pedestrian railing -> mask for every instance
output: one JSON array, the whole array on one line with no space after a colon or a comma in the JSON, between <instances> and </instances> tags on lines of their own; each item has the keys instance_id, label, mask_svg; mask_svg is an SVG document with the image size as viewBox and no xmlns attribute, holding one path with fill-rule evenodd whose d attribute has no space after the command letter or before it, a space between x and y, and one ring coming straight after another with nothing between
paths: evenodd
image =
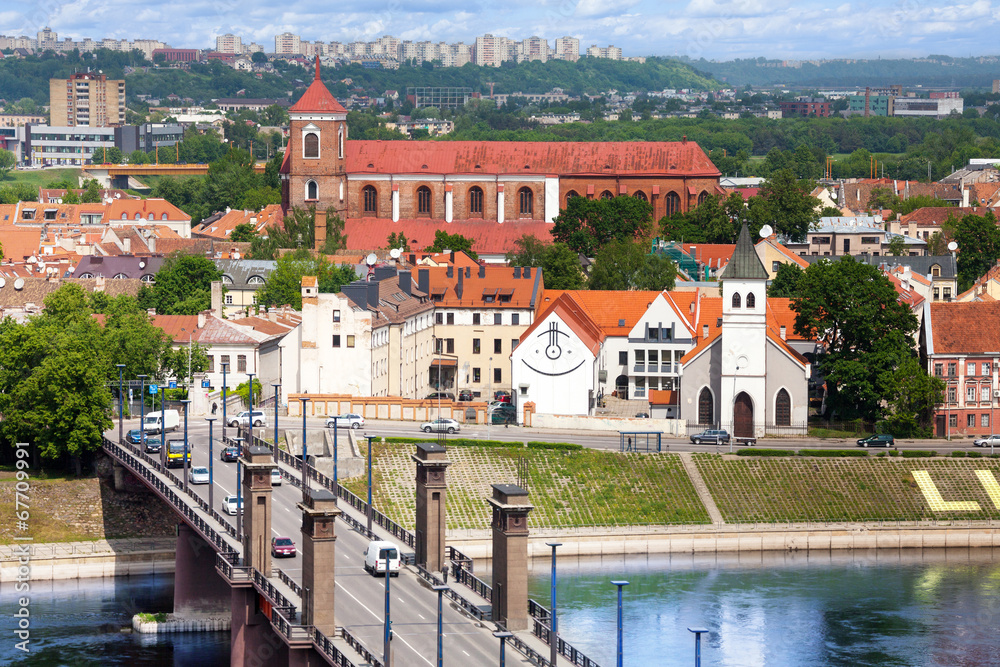
<instances>
[{"instance_id":1,"label":"pedestrian railing","mask_svg":"<svg viewBox=\"0 0 1000 667\"><path fill-rule=\"evenodd\" d=\"M340 631L345 642L353 649L361 655L364 661L374 667L383 667L383 663L368 650L357 637L353 635L345 628L341 628Z\"/></svg>"}]
</instances>

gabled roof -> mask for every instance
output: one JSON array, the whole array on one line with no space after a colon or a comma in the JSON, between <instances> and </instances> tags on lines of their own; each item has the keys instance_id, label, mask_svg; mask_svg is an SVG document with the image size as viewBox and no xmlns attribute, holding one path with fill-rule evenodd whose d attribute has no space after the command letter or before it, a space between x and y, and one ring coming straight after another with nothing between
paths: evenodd
<instances>
[{"instance_id":1,"label":"gabled roof","mask_svg":"<svg viewBox=\"0 0 1000 667\"><path fill-rule=\"evenodd\" d=\"M906 225L913 223L920 227L924 226L931 227L940 227L948 218L954 216L957 220L968 214L973 214L980 215L985 214L986 210L969 207L925 207L914 211L900 218L900 225Z\"/></svg>"},{"instance_id":2,"label":"gabled roof","mask_svg":"<svg viewBox=\"0 0 1000 667\"><path fill-rule=\"evenodd\" d=\"M108 256L82 256L74 272L75 276L89 275L95 277L111 278L122 274L131 279L140 279L145 275L155 275L166 259L161 256L151 256L117 255L112 257Z\"/></svg>"},{"instance_id":3,"label":"gabled roof","mask_svg":"<svg viewBox=\"0 0 1000 667\"><path fill-rule=\"evenodd\" d=\"M332 95L322 82L320 76L319 56L317 54L315 62L315 75L313 81L300 99L289 109L289 113L314 113L337 114L347 114L346 110Z\"/></svg>"},{"instance_id":4,"label":"gabled roof","mask_svg":"<svg viewBox=\"0 0 1000 667\"><path fill-rule=\"evenodd\" d=\"M574 299L574 295L579 292L566 292L561 294L541 313L521 336L520 340L527 340L550 314L556 314L575 333L583 345L595 356L599 353L601 345L606 336Z\"/></svg>"},{"instance_id":5,"label":"gabled roof","mask_svg":"<svg viewBox=\"0 0 1000 667\"><path fill-rule=\"evenodd\" d=\"M755 251L746 223L744 222L733 254L720 277L720 280L767 280L769 276Z\"/></svg>"},{"instance_id":6,"label":"gabled roof","mask_svg":"<svg viewBox=\"0 0 1000 667\"><path fill-rule=\"evenodd\" d=\"M112 224L120 221L135 220L162 222L191 221L191 216L164 199L147 199L143 200L125 199L116 199L107 206L105 222ZM135 218L138 213L139 218Z\"/></svg>"},{"instance_id":7,"label":"gabled roof","mask_svg":"<svg viewBox=\"0 0 1000 667\"><path fill-rule=\"evenodd\" d=\"M661 292L657 291L619 291L585 290L564 291L558 290L546 290L542 297L542 309L545 303L553 303L564 295L568 295L576 305L576 310L584 313L605 336L618 336L627 337L629 333L646 312L651 304Z\"/></svg>"},{"instance_id":8,"label":"gabled roof","mask_svg":"<svg viewBox=\"0 0 1000 667\"><path fill-rule=\"evenodd\" d=\"M757 247L760 248L762 244L766 244L774 249L793 263L803 269L808 268L809 264L805 259L790 250L772 236L758 242Z\"/></svg>"},{"instance_id":9,"label":"gabled roof","mask_svg":"<svg viewBox=\"0 0 1000 667\"><path fill-rule=\"evenodd\" d=\"M418 280L422 271L427 270L431 295L441 295L433 301L438 307L475 306L497 309L511 308L516 309L535 308L544 285L541 269L525 269L500 265L452 268L452 276L448 277L448 266L418 267L413 271L413 277ZM480 278L480 270L485 274Z\"/></svg>"},{"instance_id":10,"label":"gabled roof","mask_svg":"<svg viewBox=\"0 0 1000 667\"><path fill-rule=\"evenodd\" d=\"M1000 318L1000 301L972 301L970 302L933 302L929 304L930 321L927 323L931 333L933 346L928 349L933 354L979 354L1000 350L1000 327L996 326Z\"/></svg>"},{"instance_id":11,"label":"gabled roof","mask_svg":"<svg viewBox=\"0 0 1000 667\"><path fill-rule=\"evenodd\" d=\"M702 265L714 269L720 269L726 266L730 259L736 247L734 244L688 244L681 244L684 251Z\"/></svg>"}]
</instances>

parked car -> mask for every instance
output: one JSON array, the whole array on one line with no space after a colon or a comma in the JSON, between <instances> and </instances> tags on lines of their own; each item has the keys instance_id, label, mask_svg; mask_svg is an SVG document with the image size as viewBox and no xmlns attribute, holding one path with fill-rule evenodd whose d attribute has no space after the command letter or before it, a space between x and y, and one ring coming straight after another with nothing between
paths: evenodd
<instances>
[{"instance_id":1,"label":"parked car","mask_svg":"<svg viewBox=\"0 0 1000 667\"><path fill-rule=\"evenodd\" d=\"M647 419L651 417L650 416L649 414L645 412L640 412L635 415L635 418L643 418Z\"/></svg>"},{"instance_id":2,"label":"parked car","mask_svg":"<svg viewBox=\"0 0 1000 667\"><path fill-rule=\"evenodd\" d=\"M461 426L459 422L453 419L445 418L440 418L423 424L420 426L421 430L427 433L434 432L445 432L453 434L461 430Z\"/></svg>"},{"instance_id":3,"label":"parked car","mask_svg":"<svg viewBox=\"0 0 1000 667\"><path fill-rule=\"evenodd\" d=\"M271 471L271 485L282 485L282 475L280 469L274 467Z\"/></svg>"},{"instance_id":4,"label":"parked car","mask_svg":"<svg viewBox=\"0 0 1000 667\"><path fill-rule=\"evenodd\" d=\"M494 392L494 400L504 403L512 403L512 396L510 391L504 390L498 390Z\"/></svg>"},{"instance_id":5,"label":"parked car","mask_svg":"<svg viewBox=\"0 0 1000 667\"><path fill-rule=\"evenodd\" d=\"M878 434L857 440L857 446L864 447L874 447L878 446L885 447L889 447L894 446L894 437L889 434Z\"/></svg>"},{"instance_id":6,"label":"parked car","mask_svg":"<svg viewBox=\"0 0 1000 667\"><path fill-rule=\"evenodd\" d=\"M427 396L425 400L445 400L454 401L455 397L453 393L447 392L433 392Z\"/></svg>"},{"instance_id":7,"label":"parked car","mask_svg":"<svg viewBox=\"0 0 1000 667\"><path fill-rule=\"evenodd\" d=\"M126 441L132 444L140 444L142 437L142 429L133 429L128 431L125 437Z\"/></svg>"},{"instance_id":8,"label":"parked car","mask_svg":"<svg viewBox=\"0 0 1000 667\"><path fill-rule=\"evenodd\" d=\"M372 540L363 554L365 560L364 565L365 571L375 576L380 573L398 577L401 562L399 549L392 542Z\"/></svg>"},{"instance_id":9,"label":"parked car","mask_svg":"<svg viewBox=\"0 0 1000 667\"><path fill-rule=\"evenodd\" d=\"M296 557L296 549L294 541L291 538L279 536L271 538L271 552L273 557Z\"/></svg>"},{"instance_id":10,"label":"parked car","mask_svg":"<svg viewBox=\"0 0 1000 667\"><path fill-rule=\"evenodd\" d=\"M459 401L474 401L474 395L471 389L465 389L459 391L458 398Z\"/></svg>"},{"instance_id":11,"label":"parked car","mask_svg":"<svg viewBox=\"0 0 1000 667\"><path fill-rule=\"evenodd\" d=\"M718 429L709 429L690 436L690 441L694 444L710 443L711 444L727 444L730 440L730 435L726 430Z\"/></svg>"},{"instance_id":12,"label":"parked car","mask_svg":"<svg viewBox=\"0 0 1000 667\"><path fill-rule=\"evenodd\" d=\"M243 411L232 417L227 422L230 427L246 426L251 425L255 427L267 426L267 417L264 411L253 410L251 415L251 411Z\"/></svg>"},{"instance_id":13,"label":"parked car","mask_svg":"<svg viewBox=\"0 0 1000 667\"><path fill-rule=\"evenodd\" d=\"M145 441L145 452L150 454L155 453L159 453L161 448L161 440L159 437L155 437L147 435Z\"/></svg>"},{"instance_id":14,"label":"parked car","mask_svg":"<svg viewBox=\"0 0 1000 667\"><path fill-rule=\"evenodd\" d=\"M232 462L236 461L239 457L240 453L239 447L233 446L228 446L223 448L220 455L220 459L225 462Z\"/></svg>"},{"instance_id":15,"label":"parked car","mask_svg":"<svg viewBox=\"0 0 1000 667\"><path fill-rule=\"evenodd\" d=\"M192 484L209 484L209 471L207 467L201 466L191 467L189 474L189 482Z\"/></svg>"},{"instance_id":16,"label":"parked car","mask_svg":"<svg viewBox=\"0 0 1000 667\"><path fill-rule=\"evenodd\" d=\"M350 428L357 429L363 427L365 423L365 419L360 414L352 413L348 413L343 415L335 416L327 418L326 423L326 428L333 428L335 425L339 428Z\"/></svg>"},{"instance_id":17,"label":"parked car","mask_svg":"<svg viewBox=\"0 0 1000 667\"><path fill-rule=\"evenodd\" d=\"M516 408L508 404L502 404L491 412L491 424L509 424L518 425L518 416Z\"/></svg>"},{"instance_id":18,"label":"parked car","mask_svg":"<svg viewBox=\"0 0 1000 667\"><path fill-rule=\"evenodd\" d=\"M243 507L242 497L239 499L239 503L237 503L237 495L226 495L222 502L222 508L225 513L231 515L236 515L238 511L242 513Z\"/></svg>"},{"instance_id":19,"label":"parked car","mask_svg":"<svg viewBox=\"0 0 1000 667\"><path fill-rule=\"evenodd\" d=\"M1000 435L994 434L980 438L976 438L973 442L974 446L981 447L989 447L1000 446Z\"/></svg>"}]
</instances>

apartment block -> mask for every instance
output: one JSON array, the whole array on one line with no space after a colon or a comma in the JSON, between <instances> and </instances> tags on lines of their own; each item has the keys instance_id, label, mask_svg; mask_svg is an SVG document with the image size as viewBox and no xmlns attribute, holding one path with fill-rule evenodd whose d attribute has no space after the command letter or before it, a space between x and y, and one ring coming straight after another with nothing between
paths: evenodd
<instances>
[{"instance_id":1,"label":"apartment block","mask_svg":"<svg viewBox=\"0 0 1000 667\"><path fill-rule=\"evenodd\" d=\"M593 45L587 48L586 54L588 57L609 59L614 60L623 60L622 49L613 45L609 45L608 47L598 47L597 45Z\"/></svg>"},{"instance_id":2,"label":"apartment block","mask_svg":"<svg viewBox=\"0 0 1000 667\"><path fill-rule=\"evenodd\" d=\"M227 34L216 37L216 52L239 54L243 53L242 37L231 34Z\"/></svg>"},{"instance_id":3,"label":"apartment block","mask_svg":"<svg viewBox=\"0 0 1000 667\"><path fill-rule=\"evenodd\" d=\"M546 40L537 36L532 36L516 44L516 58L517 62L537 61L546 62L549 56L549 48Z\"/></svg>"},{"instance_id":4,"label":"apartment block","mask_svg":"<svg viewBox=\"0 0 1000 667\"><path fill-rule=\"evenodd\" d=\"M66 126L111 127L123 124L125 119L125 80L109 80L105 75L87 72L74 74L68 79L50 79L50 117L52 126Z\"/></svg>"},{"instance_id":5,"label":"apartment block","mask_svg":"<svg viewBox=\"0 0 1000 667\"><path fill-rule=\"evenodd\" d=\"M555 39L555 48L553 56L554 59L564 60L574 62L578 61L580 57L580 44L579 39L567 36Z\"/></svg>"},{"instance_id":6,"label":"apartment block","mask_svg":"<svg viewBox=\"0 0 1000 667\"><path fill-rule=\"evenodd\" d=\"M505 60L510 60L509 45L511 40L505 37L486 34L476 38L475 51L475 64L479 66L486 66L499 67Z\"/></svg>"},{"instance_id":7,"label":"apartment block","mask_svg":"<svg viewBox=\"0 0 1000 667\"><path fill-rule=\"evenodd\" d=\"M287 32L275 36L275 54L282 55L298 55L300 52L300 40L299 36Z\"/></svg>"}]
</instances>

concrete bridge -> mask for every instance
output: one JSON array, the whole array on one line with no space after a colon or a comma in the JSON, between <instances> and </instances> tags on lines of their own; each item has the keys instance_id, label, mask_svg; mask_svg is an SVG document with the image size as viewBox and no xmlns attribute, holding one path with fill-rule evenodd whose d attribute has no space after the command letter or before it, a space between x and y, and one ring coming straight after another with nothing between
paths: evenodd
<instances>
[{"instance_id":1,"label":"concrete bridge","mask_svg":"<svg viewBox=\"0 0 1000 667\"><path fill-rule=\"evenodd\" d=\"M205 163L191 163L187 164L163 164L125 165L103 164L85 166L80 176L84 179L93 178L105 188L115 187L124 189L128 187L128 180L130 176L136 177L144 175L171 176L185 176L204 175L208 173L209 165ZM259 162L254 164L254 172L259 173L264 173L266 166L266 162Z\"/></svg>"},{"instance_id":2,"label":"concrete bridge","mask_svg":"<svg viewBox=\"0 0 1000 667\"><path fill-rule=\"evenodd\" d=\"M522 661L541 666L597 665L559 637L555 654L549 642L549 610L527 597L527 549L529 504L527 492L513 485L494 485L492 504L494 588L474 576L472 561L445 543L447 448L420 443L414 458L417 483L416 532L407 531L309 465L303 486L302 460L255 437L224 441L213 450L213 485L184 485L184 469L167 469L160 455L152 458L135 446L105 439L104 450L114 459L116 485L129 473L172 507L179 517L175 565L174 613L184 617L231 614L231 665L372 665L437 665L439 608L441 612L444 663L454 665L497 665L502 643ZM398 578L376 579L363 570L363 551L371 539L387 539L402 547L406 563ZM270 537L280 535L294 538L299 553L280 567L271 560ZM222 498L239 490L245 511L233 519L218 512ZM242 457L234 464L217 459L224 445L239 445ZM211 464L207 446L192 447L192 466ZM279 469L283 483L272 487L271 469ZM499 640L494 632L511 633Z\"/></svg>"}]
</instances>

